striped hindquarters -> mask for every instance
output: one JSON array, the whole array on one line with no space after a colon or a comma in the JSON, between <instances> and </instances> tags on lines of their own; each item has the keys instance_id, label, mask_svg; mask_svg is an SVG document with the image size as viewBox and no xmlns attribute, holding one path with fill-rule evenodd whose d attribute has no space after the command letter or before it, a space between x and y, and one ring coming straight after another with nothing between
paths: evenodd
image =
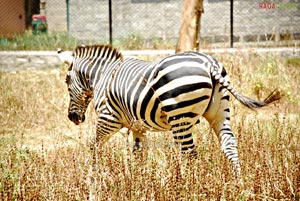
<instances>
[{"instance_id":1,"label":"striped hindquarters","mask_svg":"<svg viewBox=\"0 0 300 201\"><path fill-rule=\"evenodd\" d=\"M139 95L136 100L132 100L135 110L136 118L145 120L147 125L155 129L161 130L162 128L170 130L173 124L177 124L180 123L181 119L185 118L184 122L188 121L193 125L197 120L205 111L209 103L212 93L213 84L210 75L209 68L204 65L204 61L189 53L185 53L168 57L160 62L148 73L150 75L142 77L137 84L139 88ZM139 87L143 86L143 89Z\"/></svg>"}]
</instances>

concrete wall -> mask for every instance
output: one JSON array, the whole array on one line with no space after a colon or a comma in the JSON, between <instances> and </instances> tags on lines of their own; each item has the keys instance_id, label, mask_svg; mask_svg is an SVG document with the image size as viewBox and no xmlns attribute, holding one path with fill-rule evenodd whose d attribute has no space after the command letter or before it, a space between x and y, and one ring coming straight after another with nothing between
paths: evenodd
<instances>
[{"instance_id":1,"label":"concrete wall","mask_svg":"<svg viewBox=\"0 0 300 201\"><path fill-rule=\"evenodd\" d=\"M157 38L168 39L177 38L180 27L181 22L182 6L182 0L172 0L160 3L133 3L129 0L122 0L121 3L113 4L114 12L113 18L115 23L113 23L114 36L117 38L123 37L133 33L134 32L139 33L145 38Z\"/></svg>"},{"instance_id":2,"label":"concrete wall","mask_svg":"<svg viewBox=\"0 0 300 201\"><path fill-rule=\"evenodd\" d=\"M274 2L266 6L275 6L275 8L263 8L260 2L264 1L235 0L234 3L234 40L242 42L257 41L264 41L273 40L277 41L285 39L300 39L300 0L296 4L294 0L279 1L282 3L276 3L277 1L267 1L269 2ZM202 18L201 36L213 42L218 42L229 41L230 25L230 5L229 1L220 1L222 0L210 2L204 1L204 8L205 12Z\"/></svg>"},{"instance_id":3,"label":"concrete wall","mask_svg":"<svg viewBox=\"0 0 300 201\"><path fill-rule=\"evenodd\" d=\"M74 0L70 2L70 34L75 37L79 39L84 39L88 40L93 39L98 39L105 38L107 41L109 28L108 19L108 1L102 0Z\"/></svg>"},{"instance_id":4,"label":"concrete wall","mask_svg":"<svg viewBox=\"0 0 300 201\"><path fill-rule=\"evenodd\" d=\"M45 7L46 7L45 11L44 11L47 17L48 27L48 29L51 33L51 31L58 32L66 32L67 30L67 24L66 5L66 1L64 0L44 0L46 4Z\"/></svg>"},{"instance_id":5,"label":"concrete wall","mask_svg":"<svg viewBox=\"0 0 300 201\"><path fill-rule=\"evenodd\" d=\"M113 39L122 38L132 34L138 34L147 39L154 38L172 39L177 37L181 21L181 12L182 0L173 0L151 3L147 2L143 3L132 3L132 0L119 0L117 1L112 1ZM85 40L94 39L107 41L109 36L109 24L108 5L107 1L101 0L89 0L85 1L75 0L70 3L70 33L77 38Z\"/></svg>"},{"instance_id":6,"label":"concrete wall","mask_svg":"<svg viewBox=\"0 0 300 201\"><path fill-rule=\"evenodd\" d=\"M284 39L300 39L300 1L290 0L286 1L279 1L282 3L277 3L269 4L269 6L275 6L275 8L261 8L259 2L253 3L250 1L237 1L235 4L235 10L234 8L235 15L234 22L235 36L242 38L239 40L245 41L250 40L274 40L278 41ZM272 1L275 2L280 2L278 1Z\"/></svg>"},{"instance_id":7,"label":"concrete wall","mask_svg":"<svg viewBox=\"0 0 300 201\"><path fill-rule=\"evenodd\" d=\"M276 6L272 8L263 8L260 4L265 1L234 0L234 33L236 41L258 41L288 39L300 39L300 0L287 0L283 1L275 0L268 1ZM138 34L146 39L156 38L169 39L176 39L181 24L182 0L119 0L112 1L113 25L113 39L126 37L131 34ZM70 11L70 33L77 38L85 40L95 39L100 40L107 41L109 36L108 5L108 0L72 0L69 5ZM230 26L230 4L228 0L204 0L204 13L202 18L201 35L208 40L214 42L221 42L229 40ZM66 30L66 17L64 17L66 10L66 1L47 0L47 13L48 17L49 29L54 30Z\"/></svg>"}]
</instances>

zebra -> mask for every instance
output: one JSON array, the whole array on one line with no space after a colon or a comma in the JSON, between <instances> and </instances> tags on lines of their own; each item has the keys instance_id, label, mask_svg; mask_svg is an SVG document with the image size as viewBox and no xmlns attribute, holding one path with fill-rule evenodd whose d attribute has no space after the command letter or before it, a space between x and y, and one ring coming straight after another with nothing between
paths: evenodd
<instances>
[{"instance_id":1,"label":"zebra","mask_svg":"<svg viewBox=\"0 0 300 201\"><path fill-rule=\"evenodd\" d=\"M77 46L71 55L59 48L58 55L69 66L66 77L66 82L70 96L68 111L68 118L77 125L84 122L86 109L92 99L94 99L95 110L98 118L96 128L95 144L101 145L122 128L125 127L132 131L135 144L133 150L139 149L145 141L146 131L172 131L175 143L179 145L183 154L196 155L195 147L192 132L193 127L201 116L207 120L219 139L222 151L233 166L233 171L239 176L241 169L238 154L237 141L230 127L230 110L229 106L230 94L248 108L253 109L265 106L279 99L280 95L278 90L273 91L264 101L258 101L241 94L231 86L226 70L217 60L206 54L198 52L188 52L172 55L155 62L149 62L132 58L124 58L120 51L108 45L90 45L86 46Z\"/></svg>"}]
</instances>

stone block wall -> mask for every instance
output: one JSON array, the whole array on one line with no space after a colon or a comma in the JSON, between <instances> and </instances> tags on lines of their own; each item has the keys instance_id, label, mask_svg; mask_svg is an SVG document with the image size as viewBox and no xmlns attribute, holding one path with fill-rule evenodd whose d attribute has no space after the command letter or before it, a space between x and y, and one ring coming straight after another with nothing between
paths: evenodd
<instances>
[{"instance_id":1,"label":"stone block wall","mask_svg":"<svg viewBox=\"0 0 300 201\"><path fill-rule=\"evenodd\" d=\"M247 0L234 0L234 36L235 41L245 42L252 41L277 41L285 39L300 39L300 0L287 0L283 1L275 0L266 1L262 0L253 1ZM181 22L182 0L118 0L112 2L113 39L118 39L126 37L132 34L137 34L146 39L160 38L163 39L177 39ZM69 0L69 16L70 34L78 39L87 40L94 40L107 42L109 35L109 29L108 0ZM201 36L205 39L212 42L225 42L229 40L230 28L230 0L204 0L204 12L201 24ZM54 0L47 0L47 17L50 31L66 31L67 22L66 21L66 1Z\"/></svg>"},{"instance_id":2,"label":"stone block wall","mask_svg":"<svg viewBox=\"0 0 300 201\"><path fill-rule=\"evenodd\" d=\"M44 11L47 17L48 27L48 29L51 33L51 31L56 32L66 32L67 30L67 20L66 1L64 0L44 0L46 3L46 7L45 11Z\"/></svg>"},{"instance_id":3,"label":"stone block wall","mask_svg":"<svg viewBox=\"0 0 300 201\"><path fill-rule=\"evenodd\" d=\"M268 4L266 8L261 5L263 1L253 3L253 1L236 1L235 5L234 14L234 34L240 37L240 41L244 42L253 41L266 41L270 40L277 41L285 39L300 39L299 35L300 31L300 2L296 3L292 0L287 1L274 1Z\"/></svg>"}]
</instances>

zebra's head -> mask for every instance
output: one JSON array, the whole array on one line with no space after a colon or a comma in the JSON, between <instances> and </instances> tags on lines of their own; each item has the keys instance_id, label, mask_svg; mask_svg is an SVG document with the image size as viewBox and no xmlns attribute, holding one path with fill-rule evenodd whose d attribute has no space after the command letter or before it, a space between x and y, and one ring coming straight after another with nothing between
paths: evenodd
<instances>
[{"instance_id":1,"label":"zebra's head","mask_svg":"<svg viewBox=\"0 0 300 201\"><path fill-rule=\"evenodd\" d=\"M94 45L88 46L82 45L76 47L73 52L65 52L59 48L57 52L59 57L61 61L65 63L69 66L68 71L66 77L66 81L68 89L70 96L70 100L68 112L69 112L68 117L72 121L77 125L81 123L85 120L85 113L89 103L93 97L93 92L92 87L95 80L95 76L90 72L94 71L90 69L97 67L98 71L102 68L109 68L110 64L115 62L119 64L123 59L122 54L114 48L110 46L104 45ZM98 66L96 65L99 58L103 60L102 65Z\"/></svg>"},{"instance_id":2,"label":"zebra's head","mask_svg":"<svg viewBox=\"0 0 300 201\"><path fill-rule=\"evenodd\" d=\"M92 98L92 93L85 85L77 72L71 70L67 72L66 78L66 82L68 89L70 97L69 105L68 110L68 118L77 125L85 121L85 113L88 106Z\"/></svg>"},{"instance_id":3,"label":"zebra's head","mask_svg":"<svg viewBox=\"0 0 300 201\"><path fill-rule=\"evenodd\" d=\"M68 89L69 94L70 96L70 100L68 110L68 118L77 125L85 121L85 113L88 106L93 96L91 91L87 86L87 84L84 78L78 71L78 69L74 68L74 58L72 54L68 52L65 52L59 49L58 52L57 50L60 59L69 66L66 77L66 82Z\"/></svg>"}]
</instances>

